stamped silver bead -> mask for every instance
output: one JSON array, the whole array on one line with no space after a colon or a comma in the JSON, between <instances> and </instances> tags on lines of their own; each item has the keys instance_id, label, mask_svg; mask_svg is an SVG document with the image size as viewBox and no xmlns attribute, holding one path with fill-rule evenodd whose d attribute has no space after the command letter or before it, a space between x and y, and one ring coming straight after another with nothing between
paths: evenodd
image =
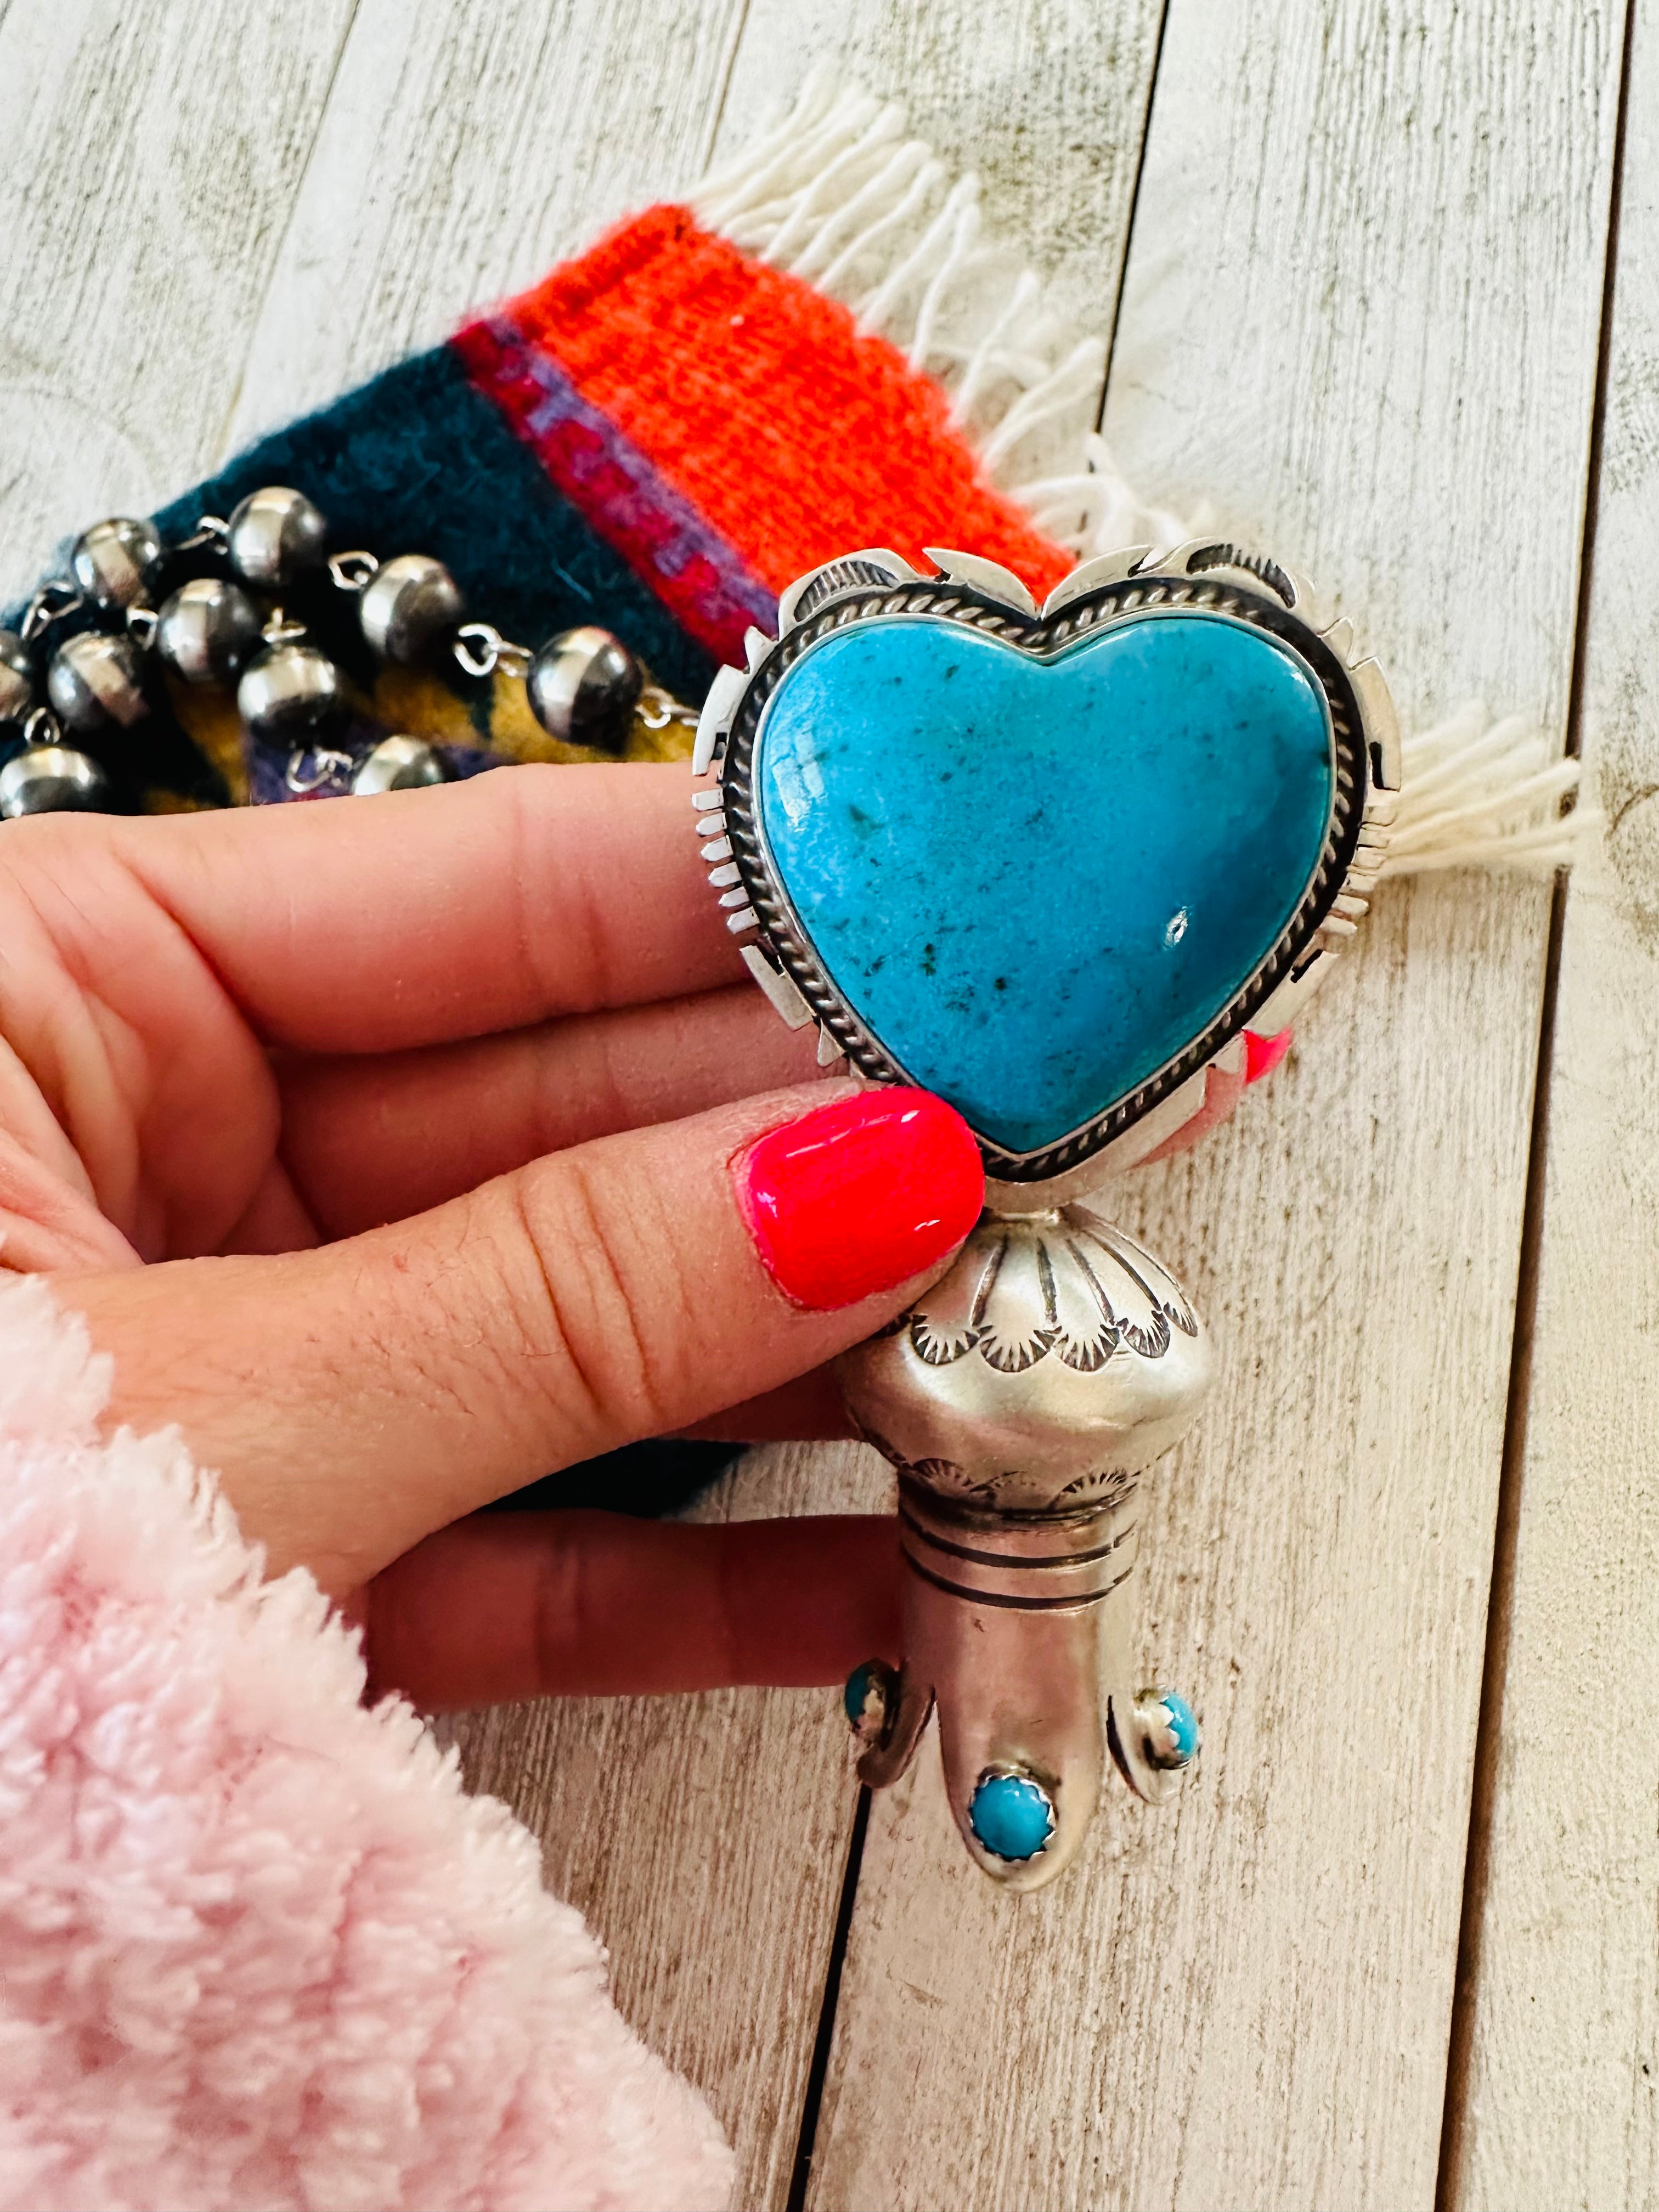
<instances>
[{"instance_id":1,"label":"stamped silver bead","mask_svg":"<svg viewBox=\"0 0 1659 2212\"><path fill-rule=\"evenodd\" d=\"M108 780L96 763L77 750L61 746L46 745L26 748L0 769L0 819L46 812L106 811L109 794Z\"/></svg>"},{"instance_id":2,"label":"stamped silver bead","mask_svg":"<svg viewBox=\"0 0 1659 2212\"><path fill-rule=\"evenodd\" d=\"M254 492L240 502L229 518L226 543L230 563L246 581L271 590L286 588L303 575L322 567L328 525L321 514L303 494L285 487L266 487Z\"/></svg>"},{"instance_id":3,"label":"stamped silver bead","mask_svg":"<svg viewBox=\"0 0 1659 2212\"><path fill-rule=\"evenodd\" d=\"M611 632L592 625L573 629L551 638L534 656L526 680L529 705L547 733L561 740L619 753L623 748L643 684L643 672L632 653Z\"/></svg>"},{"instance_id":4,"label":"stamped silver bead","mask_svg":"<svg viewBox=\"0 0 1659 2212\"><path fill-rule=\"evenodd\" d=\"M1082 1205L1012 1217L987 1214L947 1273L922 1294L900 1328L886 1331L842 1356L836 1368L850 1407L866 1435L920 1482L943 1496L1024 1516L1105 1510L1133 1492L1136 1479L1186 1433L1207 1392L1213 1366L1211 1342L1181 1286L1159 1262Z\"/></svg>"},{"instance_id":5,"label":"stamped silver bead","mask_svg":"<svg viewBox=\"0 0 1659 2212\"><path fill-rule=\"evenodd\" d=\"M24 722L34 704L32 661L21 639L10 630L0 629L0 725Z\"/></svg>"},{"instance_id":6,"label":"stamped silver bead","mask_svg":"<svg viewBox=\"0 0 1659 2212\"><path fill-rule=\"evenodd\" d=\"M95 523L76 540L70 555L70 570L76 586L89 602L104 611L124 610L143 601L163 552L161 537L152 521L129 518L109 518Z\"/></svg>"},{"instance_id":7,"label":"stamped silver bead","mask_svg":"<svg viewBox=\"0 0 1659 2212\"><path fill-rule=\"evenodd\" d=\"M358 766L352 777L351 789L353 795L373 795L386 792L441 784L453 781L453 771L434 747L418 738L401 733L390 736L375 746Z\"/></svg>"},{"instance_id":8,"label":"stamped silver bead","mask_svg":"<svg viewBox=\"0 0 1659 2212\"><path fill-rule=\"evenodd\" d=\"M383 563L364 588L360 601L360 622L365 639L378 655L400 666L415 666L438 656L465 616L465 604L458 586L443 564L425 554L399 556Z\"/></svg>"},{"instance_id":9,"label":"stamped silver bead","mask_svg":"<svg viewBox=\"0 0 1659 2212\"><path fill-rule=\"evenodd\" d=\"M313 645L290 641L270 646L249 664L237 687L237 708L249 735L258 741L289 749L311 743L339 720L344 708L342 679L333 663Z\"/></svg>"},{"instance_id":10,"label":"stamped silver bead","mask_svg":"<svg viewBox=\"0 0 1659 2212\"><path fill-rule=\"evenodd\" d=\"M150 710L143 692L142 655L127 636L88 631L67 640L53 656L47 674L47 695L64 730L88 734L129 727L143 719Z\"/></svg>"},{"instance_id":11,"label":"stamped silver bead","mask_svg":"<svg viewBox=\"0 0 1659 2212\"><path fill-rule=\"evenodd\" d=\"M161 657L178 675L191 684L227 683L236 678L259 647L261 618L251 599L236 585L219 578L198 578L185 584L165 601L160 611L154 644Z\"/></svg>"}]
</instances>

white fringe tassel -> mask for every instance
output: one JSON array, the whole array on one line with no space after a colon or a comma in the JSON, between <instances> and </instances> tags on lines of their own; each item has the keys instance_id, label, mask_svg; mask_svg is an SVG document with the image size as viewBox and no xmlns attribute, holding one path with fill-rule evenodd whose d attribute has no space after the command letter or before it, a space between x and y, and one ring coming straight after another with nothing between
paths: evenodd
<instances>
[{"instance_id":1,"label":"white fringe tassel","mask_svg":"<svg viewBox=\"0 0 1659 2212\"><path fill-rule=\"evenodd\" d=\"M1405 738L1402 747L1402 789L1382 872L1385 878L1468 866L1505 868L1544 877L1571 863L1583 845L1603 825L1601 810L1578 803L1580 763L1556 756L1544 733L1528 716L1512 715L1493 722L1482 703L1472 701L1427 730Z\"/></svg>"},{"instance_id":2,"label":"white fringe tassel","mask_svg":"<svg viewBox=\"0 0 1659 2212\"><path fill-rule=\"evenodd\" d=\"M952 421L973 443L991 480L1030 510L1035 526L1082 558L1137 544L1170 548L1212 526L1204 511L1184 518L1141 498L1123 474L1095 424L1107 353L1102 339L1077 334L1047 303L1041 282L1014 250L984 230L976 177L953 179L927 143L906 136L907 111L852 87L838 88L830 71L813 70L792 111L728 165L710 173L689 198L698 220L761 261L800 277L851 308L862 331L887 338L950 396ZM1383 873L1391 877L1474 866L1545 875L1570 864L1601 817L1588 805L1561 809L1579 791L1579 763L1554 757L1546 736L1525 716L1494 721L1473 702L1403 744L1403 793Z\"/></svg>"}]
</instances>

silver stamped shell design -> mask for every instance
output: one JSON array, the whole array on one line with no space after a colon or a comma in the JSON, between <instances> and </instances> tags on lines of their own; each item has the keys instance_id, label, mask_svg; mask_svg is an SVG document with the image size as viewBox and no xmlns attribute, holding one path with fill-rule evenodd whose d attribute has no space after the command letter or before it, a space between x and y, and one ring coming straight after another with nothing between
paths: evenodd
<instances>
[{"instance_id":1,"label":"silver stamped shell design","mask_svg":"<svg viewBox=\"0 0 1659 2212\"><path fill-rule=\"evenodd\" d=\"M1195 1339L1200 1326L1181 1286L1150 1255L1082 1206L1071 1206L1051 1216L1010 1219L976 1269L956 1268L905 1320L913 1347L929 1367L948 1366L974 1352L1000 1374L1020 1374L1051 1355L1076 1373L1093 1374L1121 1349L1156 1360L1169 1351L1174 1330Z\"/></svg>"}]
</instances>

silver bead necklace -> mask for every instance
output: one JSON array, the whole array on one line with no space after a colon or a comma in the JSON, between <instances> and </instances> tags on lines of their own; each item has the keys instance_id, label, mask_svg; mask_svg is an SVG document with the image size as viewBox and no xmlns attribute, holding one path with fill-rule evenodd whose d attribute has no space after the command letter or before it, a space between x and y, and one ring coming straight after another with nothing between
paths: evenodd
<instances>
[{"instance_id":1,"label":"silver bead necklace","mask_svg":"<svg viewBox=\"0 0 1659 2212\"><path fill-rule=\"evenodd\" d=\"M505 638L489 622L470 620L461 592L444 564L424 553L381 559L362 549L329 553L327 520L302 492L271 486L250 493L227 519L206 514L185 539L168 546L151 520L115 517L95 523L74 543L65 575L47 580L33 595L17 630L0 632L0 819L53 811L118 811L115 779L97 756L120 757L153 708L147 665L155 660L188 685L233 685L246 738L287 755L283 781L294 795L368 794L451 781L456 770L440 746L398 732L367 746L346 742L349 704L345 678L285 602L324 581L356 599L357 627L378 660L410 671L453 665L475 680L501 673L524 681L530 712L553 738L615 752L636 718L653 729L696 723L696 714L648 680L635 654L609 631L592 624L563 630L533 649ZM153 604L167 564L188 556L213 561L216 573L193 576ZM93 623L55 641L54 631L90 615Z\"/></svg>"}]
</instances>

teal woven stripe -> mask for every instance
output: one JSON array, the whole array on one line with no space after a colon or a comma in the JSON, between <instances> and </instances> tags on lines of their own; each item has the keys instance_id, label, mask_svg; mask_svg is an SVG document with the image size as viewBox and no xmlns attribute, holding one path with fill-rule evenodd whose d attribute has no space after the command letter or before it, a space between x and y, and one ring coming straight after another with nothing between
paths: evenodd
<instances>
[{"instance_id":1,"label":"teal woven stripe","mask_svg":"<svg viewBox=\"0 0 1659 2212\"><path fill-rule=\"evenodd\" d=\"M617 634L678 697L700 702L714 662L549 481L532 449L510 428L492 401L474 390L458 356L446 344L398 364L318 413L298 420L257 444L156 517L165 536L184 537L204 511L226 514L246 493L264 484L289 484L305 492L327 515L335 547L363 547L383 556L418 550L443 560L462 588L472 613L531 646L575 623L597 623ZM318 640L351 665L354 641L349 637Z\"/></svg>"}]
</instances>

